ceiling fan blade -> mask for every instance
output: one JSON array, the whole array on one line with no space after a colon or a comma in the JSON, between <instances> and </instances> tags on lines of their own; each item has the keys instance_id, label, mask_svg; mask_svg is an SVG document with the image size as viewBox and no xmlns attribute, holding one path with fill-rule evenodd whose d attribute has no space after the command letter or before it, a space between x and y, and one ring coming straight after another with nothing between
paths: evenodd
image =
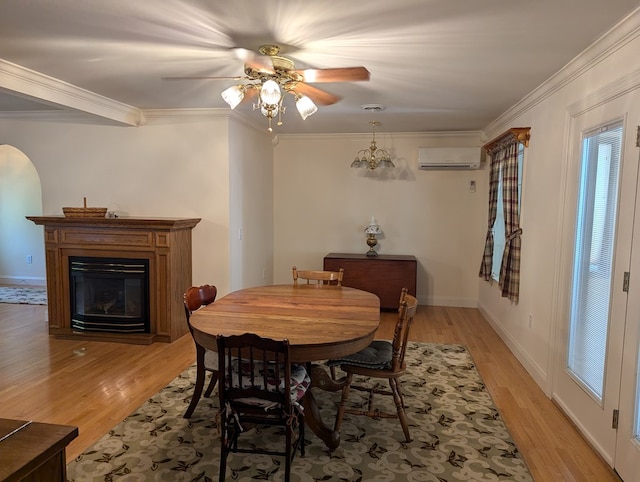
<instances>
[{"instance_id":1,"label":"ceiling fan blade","mask_svg":"<svg viewBox=\"0 0 640 482\"><path fill-rule=\"evenodd\" d=\"M246 73L248 69L252 69L256 71L270 74L274 74L274 70L273 63L271 57L264 55L260 55L253 52L247 51L244 59L245 69Z\"/></svg>"},{"instance_id":2,"label":"ceiling fan blade","mask_svg":"<svg viewBox=\"0 0 640 482\"><path fill-rule=\"evenodd\" d=\"M294 91L300 94L305 95L311 99L315 103L319 105L330 105L338 102L341 98L335 95L305 83L300 82L296 86Z\"/></svg>"},{"instance_id":3,"label":"ceiling fan blade","mask_svg":"<svg viewBox=\"0 0 640 482\"><path fill-rule=\"evenodd\" d=\"M338 68L316 69L309 69L297 70L296 72L303 76L305 82L341 82L364 81L368 81L370 78L370 72L364 67L353 67L349 68Z\"/></svg>"},{"instance_id":4,"label":"ceiling fan blade","mask_svg":"<svg viewBox=\"0 0 640 482\"><path fill-rule=\"evenodd\" d=\"M245 103L249 101L253 101L253 100L257 95L257 89L251 88L246 91L241 103Z\"/></svg>"}]
</instances>

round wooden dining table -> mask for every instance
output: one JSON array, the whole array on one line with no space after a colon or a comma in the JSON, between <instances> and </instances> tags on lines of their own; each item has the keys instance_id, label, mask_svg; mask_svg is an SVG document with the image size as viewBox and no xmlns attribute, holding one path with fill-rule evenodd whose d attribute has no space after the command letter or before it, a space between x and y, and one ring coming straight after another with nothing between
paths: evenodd
<instances>
[{"instance_id":1,"label":"round wooden dining table","mask_svg":"<svg viewBox=\"0 0 640 482\"><path fill-rule=\"evenodd\" d=\"M233 292L194 312L190 317L195 342L207 349L217 350L216 335L228 336L254 333L262 337L289 340L291 360L311 366L310 362L342 357L356 352L368 346L373 340L380 321L380 300L375 294L349 287L306 284L297 285L288 284L253 287ZM305 396L305 420L310 429L323 440L332 451L339 445L339 433L323 424L313 393L309 390ZM312 386L336 391L340 387L330 380L325 371L316 365L312 371Z\"/></svg>"}]
</instances>

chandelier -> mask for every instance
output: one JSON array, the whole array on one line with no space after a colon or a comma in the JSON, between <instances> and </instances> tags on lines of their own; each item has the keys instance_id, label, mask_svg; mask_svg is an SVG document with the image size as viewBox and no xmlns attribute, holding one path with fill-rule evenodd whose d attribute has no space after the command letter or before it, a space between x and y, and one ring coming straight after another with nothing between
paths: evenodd
<instances>
[{"instance_id":1,"label":"chandelier","mask_svg":"<svg viewBox=\"0 0 640 482\"><path fill-rule=\"evenodd\" d=\"M277 118L276 125L282 125L282 115L287 108L283 103L285 94L289 93L294 97L297 110L303 120L315 113L318 109L314 102L307 96L299 93L295 90L299 83L305 80L299 72L294 70L294 63L289 59L278 56L279 46L266 45L259 48L260 53L269 56L274 67L268 71L259 67L249 65L245 66L246 83L233 86L228 88L221 93L223 99L233 110L244 99L245 95L257 95L257 101L253 105L253 110L259 110L268 120L268 131L272 132L272 120Z\"/></svg>"},{"instance_id":2,"label":"chandelier","mask_svg":"<svg viewBox=\"0 0 640 482\"><path fill-rule=\"evenodd\" d=\"M385 149L377 148L375 137L375 128L381 124L376 121L368 122L372 127L372 133L373 137L370 145L368 149L363 149L359 151L351 165L352 168L365 168L373 170L379 167L384 168L391 168L396 167L391 160L389 153Z\"/></svg>"}]
</instances>

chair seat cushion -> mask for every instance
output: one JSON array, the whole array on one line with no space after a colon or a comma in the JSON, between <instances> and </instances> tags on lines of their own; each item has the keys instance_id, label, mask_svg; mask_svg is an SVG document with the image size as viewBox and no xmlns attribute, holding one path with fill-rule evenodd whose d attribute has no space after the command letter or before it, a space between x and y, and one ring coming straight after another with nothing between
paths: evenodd
<instances>
[{"instance_id":1,"label":"chair seat cushion","mask_svg":"<svg viewBox=\"0 0 640 482\"><path fill-rule=\"evenodd\" d=\"M329 360L327 363L329 366L348 365L374 369L390 369L391 367L393 352L393 346L391 342L383 340L375 340L366 348L356 353L341 358Z\"/></svg>"},{"instance_id":2,"label":"chair seat cushion","mask_svg":"<svg viewBox=\"0 0 640 482\"><path fill-rule=\"evenodd\" d=\"M206 370L214 371L218 371L218 353L212 350L205 350L204 366Z\"/></svg>"},{"instance_id":3,"label":"chair seat cushion","mask_svg":"<svg viewBox=\"0 0 640 482\"><path fill-rule=\"evenodd\" d=\"M311 380L304 365L292 364L291 369L290 392L291 400L296 407L301 408L299 403L302 398L311 384ZM267 367L268 372L267 389L275 392L284 389L285 384L284 380L280 380L280 384L276 388L275 369L274 364L269 363ZM249 397L236 400L242 403L255 406L260 406L268 409L274 406L274 402L254 397ZM263 382L263 363L254 363L254 383L257 388L264 389ZM251 385L251 380L249 372L250 368L247 364L241 363L242 375L242 388L249 388ZM232 369L234 376L233 383L236 383L239 366L237 359L232 361ZM280 365L280 373L284 373L284 366Z\"/></svg>"}]
</instances>

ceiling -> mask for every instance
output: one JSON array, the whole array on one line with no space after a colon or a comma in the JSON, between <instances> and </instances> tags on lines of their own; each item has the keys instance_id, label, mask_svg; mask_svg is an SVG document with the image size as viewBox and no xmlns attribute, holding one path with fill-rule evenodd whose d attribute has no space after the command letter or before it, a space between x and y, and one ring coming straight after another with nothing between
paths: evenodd
<instances>
[{"instance_id":1,"label":"ceiling","mask_svg":"<svg viewBox=\"0 0 640 482\"><path fill-rule=\"evenodd\" d=\"M369 132L369 121L381 121L379 132L416 132L481 130L551 76L640 5L637 0L417 0L232 0L1 0L0 5L0 60L0 103L0 115L25 115L24 111L55 109L91 111L74 98L89 90L92 104L99 104L101 96L137 109L229 109L219 93L236 82L232 80L162 80L171 76L240 76L244 65L238 57L239 48L255 50L262 44L278 44L283 48L281 54L295 61L296 69L365 66L372 74L369 82L327 83L314 85L343 98L336 104L320 107L318 112L302 122L291 100L277 133ZM251 102L244 102L235 109L266 128L266 119L252 109ZM30 76L45 73L48 82L35 88ZM387 109L374 113L360 108L367 104L382 104ZM65 91L67 101L59 101L58 91Z\"/></svg>"}]
</instances>

